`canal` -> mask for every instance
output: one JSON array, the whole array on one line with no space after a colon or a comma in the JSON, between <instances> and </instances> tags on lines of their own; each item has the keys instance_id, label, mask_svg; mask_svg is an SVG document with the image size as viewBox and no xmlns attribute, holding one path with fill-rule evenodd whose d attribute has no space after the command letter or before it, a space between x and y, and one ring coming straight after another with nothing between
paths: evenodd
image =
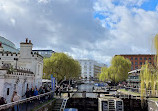
<instances>
[{"instance_id":1,"label":"canal","mask_svg":"<svg viewBox=\"0 0 158 111\"><path fill-rule=\"evenodd\" d=\"M68 108L77 108L78 110L79 111L98 111L99 102L97 101L99 101L98 94L90 93L86 93L86 98L85 96L84 98L82 93L76 93L71 97L73 98L69 98L69 99L66 106ZM129 98L130 99L122 99L124 105L123 109L125 110L123 111L147 111L148 109L148 107L142 108L141 105L141 100L137 99L133 99ZM94 82L86 82L86 83L79 85L78 86L78 91L79 91L83 92L81 91L91 92L93 91L93 87L95 87ZM117 91L112 91L110 92L108 93L110 94L117 94ZM102 99L102 97L106 98L103 94L101 97Z\"/></svg>"},{"instance_id":2,"label":"canal","mask_svg":"<svg viewBox=\"0 0 158 111\"><path fill-rule=\"evenodd\" d=\"M85 84L78 85L78 91L81 91L92 92L94 87L97 87L94 85L94 81L86 81ZM86 97L91 98L97 98L98 95L93 93L86 93ZM81 93L77 93L73 95L73 98L78 97L82 97L82 94ZM110 91L109 94L117 94L117 91Z\"/></svg>"}]
</instances>

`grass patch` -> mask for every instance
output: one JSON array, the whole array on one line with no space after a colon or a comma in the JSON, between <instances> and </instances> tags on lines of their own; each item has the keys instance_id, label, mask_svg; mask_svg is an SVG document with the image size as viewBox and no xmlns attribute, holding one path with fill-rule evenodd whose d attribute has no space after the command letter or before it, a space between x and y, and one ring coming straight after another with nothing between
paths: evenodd
<instances>
[{"instance_id":1,"label":"grass patch","mask_svg":"<svg viewBox=\"0 0 158 111\"><path fill-rule=\"evenodd\" d=\"M124 89L118 89L119 92L129 95L138 96L140 96L140 93L134 92L128 90L128 91Z\"/></svg>"},{"instance_id":2,"label":"grass patch","mask_svg":"<svg viewBox=\"0 0 158 111\"><path fill-rule=\"evenodd\" d=\"M158 98L148 98L148 100L157 101L158 101Z\"/></svg>"}]
</instances>

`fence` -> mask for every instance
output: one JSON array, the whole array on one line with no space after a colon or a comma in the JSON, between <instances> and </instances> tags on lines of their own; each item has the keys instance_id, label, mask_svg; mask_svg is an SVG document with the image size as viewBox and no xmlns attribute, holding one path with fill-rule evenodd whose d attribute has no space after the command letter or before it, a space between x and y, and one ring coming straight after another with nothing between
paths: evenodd
<instances>
[{"instance_id":1,"label":"fence","mask_svg":"<svg viewBox=\"0 0 158 111\"><path fill-rule=\"evenodd\" d=\"M49 92L35 96L28 98L24 99L14 102L13 102L6 104L0 106L0 111L2 110L11 111L13 107L18 105L21 110L22 111L29 111L34 108L43 103L49 100L52 100L53 98L54 92L52 91L50 92Z\"/></svg>"}]
</instances>

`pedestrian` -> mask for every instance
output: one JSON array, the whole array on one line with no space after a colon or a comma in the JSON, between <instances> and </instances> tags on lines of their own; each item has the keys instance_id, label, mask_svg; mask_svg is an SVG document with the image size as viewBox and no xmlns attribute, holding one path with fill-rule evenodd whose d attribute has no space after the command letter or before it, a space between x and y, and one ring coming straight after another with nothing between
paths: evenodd
<instances>
[{"instance_id":1,"label":"pedestrian","mask_svg":"<svg viewBox=\"0 0 158 111\"><path fill-rule=\"evenodd\" d=\"M43 94L43 88L42 85L39 89L39 94Z\"/></svg>"},{"instance_id":2,"label":"pedestrian","mask_svg":"<svg viewBox=\"0 0 158 111\"><path fill-rule=\"evenodd\" d=\"M58 95L58 93L59 87L57 86L55 91L56 95L57 97Z\"/></svg>"},{"instance_id":3,"label":"pedestrian","mask_svg":"<svg viewBox=\"0 0 158 111\"><path fill-rule=\"evenodd\" d=\"M0 97L0 105L6 104L6 101L4 97Z\"/></svg>"},{"instance_id":4,"label":"pedestrian","mask_svg":"<svg viewBox=\"0 0 158 111\"><path fill-rule=\"evenodd\" d=\"M15 92L14 90L11 100L11 102L15 102L13 100L14 94L15 96ZM12 107L12 111L14 111L14 107Z\"/></svg>"},{"instance_id":5,"label":"pedestrian","mask_svg":"<svg viewBox=\"0 0 158 111\"><path fill-rule=\"evenodd\" d=\"M35 88L34 92L34 96L37 96L39 93L37 88Z\"/></svg>"},{"instance_id":6,"label":"pedestrian","mask_svg":"<svg viewBox=\"0 0 158 111\"><path fill-rule=\"evenodd\" d=\"M34 89L32 87L30 90L30 96L34 96Z\"/></svg>"},{"instance_id":7,"label":"pedestrian","mask_svg":"<svg viewBox=\"0 0 158 111\"><path fill-rule=\"evenodd\" d=\"M60 86L58 93L59 91L59 95L61 99L61 94L62 88Z\"/></svg>"},{"instance_id":8,"label":"pedestrian","mask_svg":"<svg viewBox=\"0 0 158 111\"><path fill-rule=\"evenodd\" d=\"M29 98L31 95L28 87L27 90L25 94L26 98Z\"/></svg>"},{"instance_id":9,"label":"pedestrian","mask_svg":"<svg viewBox=\"0 0 158 111\"><path fill-rule=\"evenodd\" d=\"M18 95L16 91L14 91L13 103L14 102L19 101L20 100L20 96ZM14 107L14 111L20 111L19 105L15 105Z\"/></svg>"}]
</instances>

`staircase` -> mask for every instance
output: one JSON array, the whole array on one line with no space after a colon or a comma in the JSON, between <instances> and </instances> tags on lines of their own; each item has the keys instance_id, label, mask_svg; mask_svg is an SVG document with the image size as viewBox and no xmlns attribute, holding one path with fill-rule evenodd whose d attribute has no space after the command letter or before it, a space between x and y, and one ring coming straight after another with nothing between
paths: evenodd
<instances>
[{"instance_id":1,"label":"staircase","mask_svg":"<svg viewBox=\"0 0 158 111\"><path fill-rule=\"evenodd\" d=\"M109 107L109 111L115 111L115 101L110 99L111 100L108 100Z\"/></svg>"},{"instance_id":2,"label":"staircase","mask_svg":"<svg viewBox=\"0 0 158 111\"><path fill-rule=\"evenodd\" d=\"M63 99L57 99L52 110L53 111L60 111L61 106L63 101Z\"/></svg>"}]
</instances>

